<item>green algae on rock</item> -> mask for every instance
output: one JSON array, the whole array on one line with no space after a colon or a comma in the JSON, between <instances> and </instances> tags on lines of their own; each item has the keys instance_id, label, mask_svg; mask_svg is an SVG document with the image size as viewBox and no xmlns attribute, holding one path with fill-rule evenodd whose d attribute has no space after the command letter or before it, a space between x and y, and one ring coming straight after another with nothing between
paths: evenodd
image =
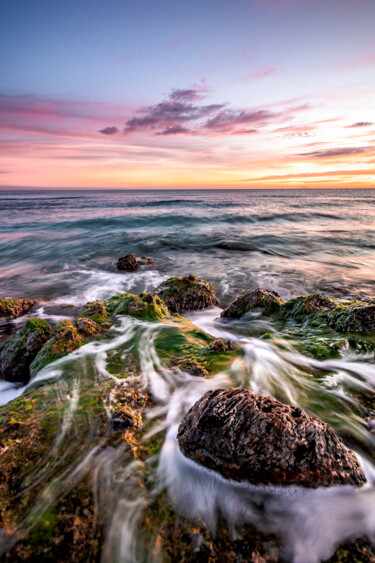
<instances>
[{"instance_id":1,"label":"green algae on rock","mask_svg":"<svg viewBox=\"0 0 375 563\"><path fill-rule=\"evenodd\" d=\"M37 303L37 300L33 299L29 299L11 298L0 297L0 317L12 318L16 318L27 312L31 307Z\"/></svg>"},{"instance_id":2,"label":"green algae on rock","mask_svg":"<svg viewBox=\"0 0 375 563\"><path fill-rule=\"evenodd\" d=\"M69 320L64 320L54 328L53 336L46 342L35 358L30 367L31 375L35 375L38 371L50 363L63 356L75 350L87 342L86 341L85 337L80 333L76 324Z\"/></svg>"},{"instance_id":3,"label":"green algae on rock","mask_svg":"<svg viewBox=\"0 0 375 563\"><path fill-rule=\"evenodd\" d=\"M279 315L280 318L288 319L292 319L296 321L303 321L311 315L315 315L327 312L337 308L341 304L335 299L322 296L319 294L314 294L312 295L295 297L283 303L280 308Z\"/></svg>"},{"instance_id":4,"label":"green algae on rock","mask_svg":"<svg viewBox=\"0 0 375 563\"><path fill-rule=\"evenodd\" d=\"M53 331L50 325L45 320L34 318L30 318L21 330L3 343L0 347L0 377L8 381L15 382L27 382L30 378L30 365L44 345L52 335Z\"/></svg>"},{"instance_id":5,"label":"green algae on rock","mask_svg":"<svg viewBox=\"0 0 375 563\"><path fill-rule=\"evenodd\" d=\"M129 315L144 321L158 321L170 315L169 311L162 299L151 293L142 293L138 295L134 295L129 293L125 293L114 296L108 300L106 304L109 311L114 314L119 315Z\"/></svg>"},{"instance_id":6,"label":"green algae on rock","mask_svg":"<svg viewBox=\"0 0 375 563\"><path fill-rule=\"evenodd\" d=\"M281 304L282 306L283 301L277 292L263 289L258 287L257 289L239 296L222 312L221 316L225 318L230 318L234 319L242 316L249 311L261 311L265 314L272 314L279 311Z\"/></svg>"},{"instance_id":7,"label":"green algae on rock","mask_svg":"<svg viewBox=\"0 0 375 563\"><path fill-rule=\"evenodd\" d=\"M104 303L99 300L91 301L86 304L83 310L79 315L78 320L87 318L99 324L103 324L107 322L108 316L108 312L106 307Z\"/></svg>"},{"instance_id":8,"label":"green algae on rock","mask_svg":"<svg viewBox=\"0 0 375 563\"><path fill-rule=\"evenodd\" d=\"M161 284L155 291L155 292L165 303L169 310L173 313L180 313L183 311L197 310L218 305L220 300L216 297L214 285L205 280L199 279L194 275L190 275L182 278L178 277L170 278Z\"/></svg>"}]
</instances>

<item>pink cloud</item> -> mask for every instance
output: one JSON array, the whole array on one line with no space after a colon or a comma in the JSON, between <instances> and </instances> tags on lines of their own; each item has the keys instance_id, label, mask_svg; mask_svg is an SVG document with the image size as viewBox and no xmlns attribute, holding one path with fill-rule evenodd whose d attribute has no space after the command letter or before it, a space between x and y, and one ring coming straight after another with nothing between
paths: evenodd
<instances>
[{"instance_id":1,"label":"pink cloud","mask_svg":"<svg viewBox=\"0 0 375 563\"><path fill-rule=\"evenodd\" d=\"M273 67L270 68L262 69L254 72L239 79L240 82L246 82L266 77L275 73L277 69Z\"/></svg>"}]
</instances>

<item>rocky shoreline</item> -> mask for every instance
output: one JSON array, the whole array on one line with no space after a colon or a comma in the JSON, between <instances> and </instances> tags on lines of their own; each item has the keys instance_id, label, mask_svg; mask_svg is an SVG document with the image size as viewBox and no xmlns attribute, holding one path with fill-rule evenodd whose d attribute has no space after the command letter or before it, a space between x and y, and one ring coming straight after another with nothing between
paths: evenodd
<instances>
[{"instance_id":1,"label":"rocky shoreline","mask_svg":"<svg viewBox=\"0 0 375 563\"><path fill-rule=\"evenodd\" d=\"M95 450L91 463L100 471L102 454L118 452L120 467L134 460L143 467L137 486L145 490L149 487L147 461L160 447L160 437L143 440L149 424L145 413L156 404L154 395L142 379L140 360L132 343L126 348L107 350L105 377L92 368L83 369L83 364L63 364L64 377L29 387L21 397L0 408L0 461L2 472L0 479L0 524L4 561L29 560L33 557L61 560L99 560L102 556L107 521L104 512L97 518L89 467L83 464L83 453ZM329 425L292 404L288 405L241 388L211 390L198 400L181 421L178 436L181 451L188 457L230 479L260 484L308 487L329 487L340 484L361 486L367 481L358 460ZM180 315L220 304L212 284L190 275L183 278L171 278L149 293L116 295L105 301L94 301L86 304L75 321L65 320L53 327L41 319L29 318L22 329L0 345L0 378L10 382L32 383L41 371L57 360L62 360L87 345L100 346L113 338L124 317L132 319L132 338L138 338L138 326L161 327L153 335L157 357L149 362L199 378L208 379L243 358L242 347L228 339L212 337ZM259 288L238 297L222 313L222 324L234 322L244 331L254 318L271 319L286 339L297 335L297 347L309 357L319 360L339 358L349 350L352 355L367 353L373 362L375 347L375 301L348 301L317 295L298 297L285 301L275 292ZM193 542L186 541L186 537L200 536L202 560L221 561L282 561L277 539L253 530L243 530L241 541L234 541L224 526L220 536L213 538L203 525L197 528L183 519L177 528L165 494L156 504L147 506L144 533L147 538L156 527L167 560L196 561L197 553ZM40 485L33 485L34 468L57 447L60 453L66 448L65 454L46 469L45 478L62 482L46 505ZM337 549L334 561L371 561L375 554L374 547L365 539ZM2 316L12 318L26 312L36 301L0 298ZM374 395L352 389L360 404L358 415L371 426L375 413ZM79 462L72 481L62 477L70 468L75 456ZM76 392L77 377L80 382L79 397L73 410L69 403ZM32 526L24 514L35 514L35 506L39 506L40 513ZM272 341L273 334L263 331L259 338ZM68 430L61 431L63 419Z\"/></svg>"}]
</instances>

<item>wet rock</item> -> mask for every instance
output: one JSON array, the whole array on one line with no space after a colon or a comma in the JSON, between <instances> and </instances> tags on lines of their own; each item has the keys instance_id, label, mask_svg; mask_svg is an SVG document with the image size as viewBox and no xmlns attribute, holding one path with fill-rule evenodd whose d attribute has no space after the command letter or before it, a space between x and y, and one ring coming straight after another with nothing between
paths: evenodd
<instances>
[{"instance_id":1,"label":"wet rock","mask_svg":"<svg viewBox=\"0 0 375 563\"><path fill-rule=\"evenodd\" d=\"M156 295L149 293L143 293L136 295L125 293L113 297L108 300L107 305L109 311L117 315L129 315L144 321L156 321L162 319L170 314L164 302Z\"/></svg>"},{"instance_id":2,"label":"wet rock","mask_svg":"<svg viewBox=\"0 0 375 563\"><path fill-rule=\"evenodd\" d=\"M298 321L305 321L308 317L332 311L340 305L339 301L335 299L323 296L319 294L311 294L313 295L295 297L282 304L279 314L280 318L291 319Z\"/></svg>"},{"instance_id":3,"label":"wet rock","mask_svg":"<svg viewBox=\"0 0 375 563\"><path fill-rule=\"evenodd\" d=\"M83 333L84 335L89 337L92 336L96 336L102 332L103 332L103 326L96 322L91 319L83 317L84 318L79 318L77 321L77 326L79 331Z\"/></svg>"},{"instance_id":4,"label":"wet rock","mask_svg":"<svg viewBox=\"0 0 375 563\"><path fill-rule=\"evenodd\" d=\"M316 418L308 415L302 409L286 405L269 397L261 397L245 389L219 389L207 393L194 405L181 422L178 433L178 439L181 450L188 457L209 468L217 471L227 478L238 480L247 480L254 484L295 485L311 488L343 484L357 485L361 486L366 480L355 454L346 449L341 439L335 434L330 426Z\"/></svg>"},{"instance_id":5,"label":"wet rock","mask_svg":"<svg viewBox=\"0 0 375 563\"><path fill-rule=\"evenodd\" d=\"M267 314L276 313L279 309L283 302L280 296L277 292L260 288L257 289L239 296L222 312L222 317L233 318L239 318L247 312L253 310L259 310Z\"/></svg>"},{"instance_id":6,"label":"wet rock","mask_svg":"<svg viewBox=\"0 0 375 563\"><path fill-rule=\"evenodd\" d=\"M37 303L37 300L33 299L28 299L10 298L0 297L0 317L11 318L16 318L27 312L31 307Z\"/></svg>"},{"instance_id":7,"label":"wet rock","mask_svg":"<svg viewBox=\"0 0 375 563\"><path fill-rule=\"evenodd\" d=\"M41 319L31 318L26 323L24 327L16 334L3 343L0 347L0 377L8 381L15 382L27 382L30 378L30 366L34 359L53 333L51 326L45 321Z\"/></svg>"},{"instance_id":8,"label":"wet rock","mask_svg":"<svg viewBox=\"0 0 375 563\"><path fill-rule=\"evenodd\" d=\"M211 343L209 350L212 352L222 352L234 350L235 347L232 341L228 339L218 338Z\"/></svg>"},{"instance_id":9,"label":"wet rock","mask_svg":"<svg viewBox=\"0 0 375 563\"><path fill-rule=\"evenodd\" d=\"M48 364L65 355L75 350L87 342L86 341L85 337L79 332L76 324L69 320L65 320L54 327L53 336L47 341L39 352L30 366L31 375L33 375Z\"/></svg>"},{"instance_id":10,"label":"wet rock","mask_svg":"<svg viewBox=\"0 0 375 563\"><path fill-rule=\"evenodd\" d=\"M131 272L136 270L138 266L137 257L133 254L128 254L123 257L118 258L117 267L118 269L126 271Z\"/></svg>"},{"instance_id":11,"label":"wet rock","mask_svg":"<svg viewBox=\"0 0 375 563\"><path fill-rule=\"evenodd\" d=\"M161 284L155 291L155 292L165 303L170 311L174 313L180 313L183 311L196 310L218 305L219 301L216 296L214 285L193 275L188 276L181 278L180 277L170 278Z\"/></svg>"},{"instance_id":12,"label":"wet rock","mask_svg":"<svg viewBox=\"0 0 375 563\"><path fill-rule=\"evenodd\" d=\"M108 312L104 303L99 300L95 300L97 301L88 302L85 306L79 317L79 320L85 318L90 319L96 323L103 324L107 323L108 316Z\"/></svg>"},{"instance_id":13,"label":"wet rock","mask_svg":"<svg viewBox=\"0 0 375 563\"><path fill-rule=\"evenodd\" d=\"M141 256L137 261L138 265L152 265L156 262L155 261L152 257L145 256Z\"/></svg>"},{"instance_id":14,"label":"wet rock","mask_svg":"<svg viewBox=\"0 0 375 563\"><path fill-rule=\"evenodd\" d=\"M375 305L374 301L369 303L356 303L347 305L342 304L332 311L327 316L327 324L332 328L340 332L371 332L375 331Z\"/></svg>"}]
</instances>

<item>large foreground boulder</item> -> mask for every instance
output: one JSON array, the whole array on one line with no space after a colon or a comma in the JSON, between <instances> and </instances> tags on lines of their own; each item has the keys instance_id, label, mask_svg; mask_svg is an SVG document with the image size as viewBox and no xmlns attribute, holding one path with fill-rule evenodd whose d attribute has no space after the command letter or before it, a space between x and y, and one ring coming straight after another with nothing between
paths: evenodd
<instances>
[{"instance_id":1,"label":"large foreground boulder","mask_svg":"<svg viewBox=\"0 0 375 563\"><path fill-rule=\"evenodd\" d=\"M4 379L11 382L27 382L30 378L30 366L34 359L53 333L51 326L45 320L34 318L30 318L19 332L4 342L0 347L0 378Z\"/></svg>"},{"instance_id":2,"label":"large foreground boulder","mask_svg":"<svg viewBox=\"0 0 375 563\"><path fill-rule=\"evenodd\" d=\"M247 312L252 310L261 311L266 314L278 312L283 301L278 293L274 291L257 288L257 289L239 296L222 312L222 317L233 318L239 318Z\"/></svg>"},{"instance_id":3,"label":"large foreground boulder","mask_svg":"<svg viewBox=\"0 0 375 563\"><path fill-rule=\"evenodd\" d=\"M0 297L0 317L11 318L16 318L27 312L31 307L37 303L37 300L33 299L29 299L11 298Z\"/></svg>"},{"instance_id":4,"label":"large foreground boulder","mask_svg":"<svg viewBox=\"0 0 375 563\"><path fill-rule=\"evenodd\" d=\"M321 486L342 485L347 484L360 486L367 481L354 453L346 449L341 439L337 436L329 425L314 417L308 415L302 409L283 404L272 398L259 396L246 389L219 389L207 393L194 405L181 422L178 432L178 439L181 451L188 457L209 468L217 471L227 478L238 480L247 480L254 484L295 485L312 488Z\"/></svg>"},{"instance_id":5,"label":"large foreground boulder","mask_svg":"<svg viewBox=\"0 0 375 563\"><path fill-rule=\"evenodd\" d=\"M218 305L219 301L215 293L214 285L204 280L199 279L194 275L190 275L182 278L178 277L170 278L161 284L155 291L155 292L165 303L170 311L174 313L180 313L183 311L197 310L212 306Z\"/></svg>"}]
</instances>

